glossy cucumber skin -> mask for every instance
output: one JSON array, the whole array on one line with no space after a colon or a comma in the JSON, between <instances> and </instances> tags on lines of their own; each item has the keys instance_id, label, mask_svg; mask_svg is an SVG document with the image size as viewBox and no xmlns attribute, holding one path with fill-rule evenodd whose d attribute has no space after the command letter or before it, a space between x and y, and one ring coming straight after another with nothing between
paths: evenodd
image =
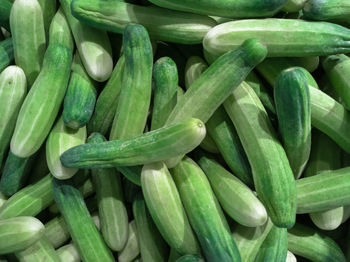
<instances>
[{"instance_id":1,"label":"glossy cucumber skin","mask_svg":"<svg viewBox=\"0 0 350 262\"><path fill-rule=\"evenodd\" d=\"M350 5L349 1L343 0L309 0L305 5L303 9L303 19L315 20L326 21L341 22L350 23L349 17L350 13Z\"/></svg>"},{"instance_id":2,"label":"glossy cucumber skin","mask_svg":"<svg viewBox=\"0 0 350 262\"><path fill-rule=\"evenodd\" d=\"M288 248L292 253L316 262L345 262L346 259L343 253L337 244L330 238L318 232L311 228L304 226L300 224L296 224L293 228L288 231Z\"/></svg>"},{"instance_id":3,"label":"glossy cucumber skin","mask_svg":"<svg viewBox=\"0 0 350 262\"><path fill-rule=\"evenodd\" d=\"M205 259L209 262L220 261L224 262L241 261L241 257L234 240L231 235L227 221L221 208L210 186L210 184L202 170L200 168L194 161L187 157L186 157L172 170L172 174L180 194L181 199L183 203L190 222L196 234L201 246Z\"/></svg>"},{"instance_id":4,"label":"glossy cucumber skin","mask_svg":"<svg viewBox=\"0 0 350 262\"><path fill-rule=\"evenodd\" d=\"M249 38L255 37L267 46L268 52L267 57L296 57L325 55L341 53L345 53L350 51L350 30L342 26L325 22L311 22L294 19L287 19L269 18L263 20L251 19L234 21L219 25L208 32L203 41L204 51L208 60L212 62L218 57L226 52L237 48L244 41Z\"/></svg>"},{"instance_id":5,"label":"glossy cucumber skin","mask_svg":"<svg viewBox=\"0 0 350 262\"><path fill-rule=\"evenodd\" d=\"M140 251L138 238L138 234L135 220L132 220L129 224L129 228L128 232L129 232L127 241L124 247L118 254L118 261L121 262L130 262L139 255Z\"/></svg>"},{"instance_id":6,"label":"glossy cucumber skin","mask_svg":"<svg viewBox=\"0 0 350 262\"><path fill-rule=\"evenodd\" d=\"M10 1L6 0L0 0L0 26L5 28L6 30L10 31L10 27L9 22L10 14L12 6L12 4Z\"/></svg>"},{"instance_id":7,"label":"glossy cucumber skin","mask_svg":"<svg viewBox=\"0 0 350 262\"><path fill-rule=\"evenodd\" d=\"M37 0L16 0L11 10L10 20L10 24L13 42L16 65L22 68L25 73L28 82L28 86L31 87L41 70L46 47L46 40L44 26L43 15L42 10Z\"/></svg>"},{"instance_id":8,"label":"glossy cucumber skin","mask_svg":"<svg viewBox=\"0 0 350 262\"><path fill-rule=\"evenodd\" d=\"M260 199L263 203L272 221L276 226L291 228L295 222L296 202L296 190L294 176L289 164L287 156L281 144L278 140L277 135L259 98L250 86L243 82L229 97L223 104L236 129L251 166L255 188Z\"/></svg>"},{"instance_id":9,"label":"glossy cucumber skin","mask_svg":"<svg viewBox=\"0 0 350 262\"><path fill-rule=\"evenodd\" d=\"M14 55L13 44L12 38L8 38L6 39L1 41L0 44L0 73L5 68L12 63L14 59Z\"/></svg>"},{"instance_id":10,"label":"glossy cucumber skin","mask_svg":"<svg viewBox=\"0 0 350 262\"><path fill-rule=\"evenodd\" d=\"M66 47L73 52L74 48L74 43L70 28L67 20L61 7L59 9L53 18L50 25L49 32L49 44L58 43Z\"/></svg>"},{"instance_id":11,"label":"glossy cucumber skin","mask_svg":"<svg viewBox=\"0 0 350 262\"><path fill-rule=\"evenodd\" d=\"M155 224L165 240L174 249L181 254L200 254L200 249L187 217L186 213L181 201L180 196L173 179L165 164L161 162L146 165L144 166L141 173L141 182L143 195L145 199L146 204Z\"/></svg>"},{"instance_id":12,"label":"glossy cucumber skin","mask_svg":"<svg viewBox=\"0 0 350 262\"><path fill-rule=\"evenodd\" d=\"M94 167L132 166L150 163L165 160L189 152L199 145L205 135L205 127L202 121L195 119L189 119L179 124L172 125L149 132L130 139L119 140L104 142L96 144L87 144L78 146L68 150L61 155L61 161L64 166L69 167L89 168Z\"/></svg>"},{"instance_id":13,"label":"glossy cucumber skin","mask_svg":"<svg viewBox=\"0 0 350 262\"><path fill-rule=\"evenodd\" d=\"M0 123L0 166L2 166L2 162L8 148L10 144L11 137L13 133L15 127L16 121L19 111L27 92L27 88L25 75L22 69L16 66L8 66L0 75L0 116L1 114Z\"/></svg>"},{"instance_id":14,"label":"glossy cucumber skin","mask_svg":"<svg viewBox=\"0 0 350 262\"><path fill-rule=\"evenodd\" d=\"M74 0L72 4L72 12L74 16L90 25L100 29L118 33L122 33L126 25L131 23L144 25L152 38L163 41L187 44L200 44L204 36L210 29L216 25L214 20L206 16L174 11L156 7L145 7L122 2L122 1L97 2L93 0Z\"/></svg>"},{"instance_id":15,"label":"glossy cucumber skin","mask_svg":"<svg viewBox=\"0 0 350 262\"><path fill-rule=\"evenodd\" d=\"M279 131L282 137L283 144L291 167L295 178L299 178L301 176L310 155L311 143L311 115L310 96L307 77L304 73L304 71L297 67L296 67L285 70L281 73L276 82L274 90L274 97L276 105L276 110L278 119Z\"/></svg>"},{"instance_id":16,"label":"glossy cucumber skin","mask_svg":"<svg viewBox=\"0 0 350 262\"><path fill-rule=\"evenodd\" d=\"M59 44L54 44L49 46L46 52L43 64L43 68L25 99L18 116L14 133L11 142L11 151L16 155L20 157L27 157L35 153L40 147L49 133L57 115L63 100L69 78L72 56L69 50L65 47Z\"/></svg>"},{"instance_id":17,"label":"glossy cucumber skin","mask_svg":"<svg viewBox=\"0 0 350 262\"><path fill-rule=\"evenodd\" d=\"M86 206L82 194L71 183L71 181L65 181L54 179L52 182L54 199L59 209L65 220L69 231L81 257L83 261L87 262L91 261L115 261L111 252L108 248L94 223Z\"/></svg>"}]
</instances>

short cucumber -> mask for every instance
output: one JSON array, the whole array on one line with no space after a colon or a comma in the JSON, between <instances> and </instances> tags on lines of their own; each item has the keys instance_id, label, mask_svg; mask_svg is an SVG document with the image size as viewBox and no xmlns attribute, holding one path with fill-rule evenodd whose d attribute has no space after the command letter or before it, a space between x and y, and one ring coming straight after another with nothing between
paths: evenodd
<instances>
[{"instance_id":1,"label":"short cucumber","mask_svg":"<svg viewBox=\"0 0 350 262\"><path fill-rule=\"evenodd\" d=\"M135 5L115 0L102 3L91 0L74 0L72 3L72 12L74 16L90 25L100 29L118 33L122 33L126 25L131 24L140 24L144 25L152 38L163 41L187 44L200 44L204 36L210 29L216 25L214 20L206 16L174 11L151 6L143 6Z\"/></svg>"},{"instance_id":2,"label":"short cucumber","mask_svg":"<svg viewBox=\"0 0 350 262\"><path fill-rule=\"evenodd\" d=\"M185 255L176 260L176 262L204 262L204 260L198 255Z\"/></svg>"},{"instance_id":3,"label":"short cucumber","mask_svg":"<svg viewBox=\"0 0 350 262\"><path fill-rule=\"evenodd\" d=\"M14 59L14 55L13 44L12 38L8 38L6 39L1 41L0 44L0 72L4 70L3 69L10 65L12 63Z\"/></svg>"},{"instance_id":4,"label":"short cucumber","mask_svg":"<svg viewBox=\"0 0 350 262\"><path fill-rule=\"evenodd\" d=\"M350 5L349 1L345 0L310 0L306 2L303 8L303 17L304 19L324 21L330 21L340 23L344 22L345 24L350 22L349 18L350 12Z\"/></svg>"},{"instance_id":5,"label":"short cucumber","mask_svg":"<svg viewBox=\"0 0 350 262\"><path fill-rule=\"evenodd\" d=\"M132 220L129 224L128 237L127 241L124 247L118 254L118 261L121 262L130 262L139 255L140 251L138 238L138 234L135 220Z\"/></svg>"},{"instance_id":6,"label":"short cucumber","mask_svg":"<svg viewBox=\"0 0 350 262\"><path fill-rule=\"evenodd\" d=\"M0 0L0 26L6 29L6 30L10 31L10 26L9 22L10 14L12 6L12 4L10 1L6 0Z\"/></svg>"},{"instance_id":7,"label":"short cucumber","mask_svg":"<svg viewBox=\"0 0 350 262\"><path fill-rule=\"evenodd\" d=\"M43 64L43 68L31 89L25 99L18 116L14 133L11 142L11 151L16 155L20 157L27 157L34 154L38 150L45 140L48 135L57 115L63 100L69 78L72 56L69 50L65 47L59 44L51 44L46 51Z\"/></svg>"}]
</instances>

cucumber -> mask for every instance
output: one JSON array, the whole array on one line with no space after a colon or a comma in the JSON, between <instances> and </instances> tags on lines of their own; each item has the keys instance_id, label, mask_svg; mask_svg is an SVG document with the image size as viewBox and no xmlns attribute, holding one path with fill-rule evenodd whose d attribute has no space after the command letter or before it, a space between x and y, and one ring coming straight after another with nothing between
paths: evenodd
<instances>
[{"instance_id":1,"label":"cucumber","mask_svg":"<svg viewBox=\"0 0 350 262\"><path fill-rule=\"evenodd\" d=\"M85 204L82 194L72 184L69 180L64 181L55 179L52 182L54 199L59 209L65 220L69 231L81 257L83 261L115 261L111 252L106 245L93 221Z\"/></svg>"},{"instance_id":2,"label":"cucumber","mask_svg":"<svg viewBox=\"0 0 350 262\"><path fill-rule=\"evenodd\" d=\"M63 119L60 117L51 131L46 142L46 157L48 166L51 173L55 178L60 179L69 179L79 171L75 168L67 168L63 166L60 161L60 155L65 151L75 146L85 143L86 137L86 130L85 126L79 129L75 130L65 126Z\"/></svg>"},{"instance_id":3,"label":"cucumber","mask_svg":"<svg viewBox=\"0 0 350 262\"><path fill-rule=\"evenodd\" d=\"M141 182L143 195L145 199L146 204L156 226L166 242L180 254L200 254L200 249L187 217L185 210L181 202L180 196L173 179L165 164L161 162L149 164L144 166L141 173Z\"/></svg>"},{"instance_id":4,"label":"cucumber","mask_svg":"<svg viewBox=\"0 0 350 262\"><path fill-rule=\"evenodd\" d=\"M295 222L296 200L296 192L294 176L289 164L285 151L279 141L266 112L257 95L249 85L243 82L229 97L223 104L236 129L251 166L255 188L259 198L264 205L273 223L279 227L292 227Z\"/></svg>"},{"instance_id":5,"label":"cucumber","mask_svg":"<svg viewBox=\"0 0 350 262\"><path fill-rule=\"evenodd\" d=\"M306 3L303 9L303 17L304 19L324 21L328 21L350 23L349 17L350 13L350 5L349 1L345 0L310 0L306 2Z\"/></svg>"},{"instance_id":6,"label":"cucumber","mask_svg":"<svg viewBox=\"0 0 350 262\"><path fill-rule=\"evenodd\" d=\"M0 219L0 254L6 254L14 252L25 249L32 245L42 237L44 229L44 225L37 219L32 217L23 216L25 217L20 217L4 219Z\"/></svg>"},{"instance_id":7,"label":"cucumber","mask_svg":"<svg viewBox=\"0 0 350 262\"><path fill-rule=\"evenodd\" d=\"M16 155L20 157L28 157L34 154L40 147L49 133L57 115L63 100L69 78L70 69L72 58L70 51L60 44L54 44L49 46L45 54L43 65L43 69L25 99L18 116L14 133L11 142L11 151Z\"/></svg>"},{"instance_id":8,"label":"cucumber","mask_svg":"<svg viewBox=\"0 0 350 262\"><path fill-rule=\"evenodd\" d=\"M205 175L198 165L194 161L187 157L186 157L172 170L172 174L180 194L181 199L183 203L190 222L196 234L201 246L205 258L207 262L222 261L222 262L229 261L241 261L241 257L236 245L230 233L228 224L221 208L215 196Z\"/></svg>"},{"instance_id":9,"label":"cucumber","mask_svg":"<svg viewBox=\"0 0 350 262\"><path fill-rule=\"evenodd\" d=\"M10 26L9 22L10 14L12 6L12 3L7 0L0 0L0 26L4 28L9 31L10 31Z\"/></svg>"},{"instance_id":10,"label":"cucumber","mask_svg":"<svg viewBox=\"0 0 350 262\"><path fill-rule=\"evenodd\" d=\"M88 130L88 133L97 132L101 133L102 135L106 135L109 130L111 126L117 109L120 92L122 87L122 83L125 60L124 56L121 56L118 61L112 73L110 78L100 94L97 99L94 112L87 126Z\"/></svg>"},{"instance_id":11,"label":"cucumber","mask_svg":"<svg viewBox=\"0 0 350 262\"><path fill-rule=\"evenodd\" d=\"M101 226L101 233L108 247L114 251L121 251L127 242L128 236L128 216L124 201L120 175L115 169L112 168L108 169L92 169L92 175L93 181L96 191ZM93 133L87 141L92 144L102 142L107 140L100 134L98 133Z\"/></svg>"},{"instance_id":12,"label":"cucumber","mask_svg":"<svg viewBox=\"0 0 350 262\"><path fill-rule=\"evenodd\" d=\"M297 260L293 253L288 250L287 253L286 262L297 262Z\"/></svg>"},{"instance_id":13,"label":"cucumber","mask_svg":"<svg viewBox=\"0 0 350 262\"><path fill-rule=\"evenodd\" d=\"M185 92L180 86L178 86L177 91L177 101L180 101L182 98Z\"/></svg>"},{"instance_id":14,"label":"cucumber","mask_svg":"<svg viewBox=\"0 0 350 262\"><path fill-rule=\"evenodd\" d=\"M163 126L176 104L177 100L178 77L178 73L177 68L175 62L171 58L167 57L162 57L155 62L153 70L154 91L153 100L152 120L151 125L151 130L157 129Z\"/></svg>"},{"instance_id":15,"label":"cucumber","mask_svg":"<svg viewBox=\"0 0 350 262\"><path fill-rule=\"evenodd\" d=\"M128 237L127 241L125 245L122 250L118 253L118 261L121 262L130 262L139 255L140 251L139 247L138 234L135 220L132 220L129 224Z\"/></svg>"},{"instance_id":16,"label":"cucumber","mask_svg":"<svg viewBox=\"0 0 350 262\"><path fill-rule=\"evenodd\" d=\"M249 188L238 179L219 164L212 158L202 153L198 153L196 158L198 158L197 162L208 178L215 194L223 208L230 217L242 225L249 227L256 227L265 224L267 220L267 214L264 206L263 205Z\"/></svg>"},{"instance_id":17,"label":"cucumber","mask_svg":"<svg viewBox=\"0 0 350 262\"><path fill-rule=\"evenodd\" d=\"M52 0L37 0L40 5L42 12L43 17L44 27L46 34L46 36L48 36L50 25L54 16L57 10L57 5L56 1Z\"/></svg>"},{"instance_id":18,"label":"cucumber","mask_svg":"<svg viewBox=\"0 0 350 262\"><path fill-rule=\"evenodd\" d=\"M254 37L258 39L266 45L268 52L267 57L288 57L321 56L333 54L350 52L350 30L339 25L325 22L311 22L295 19L287 19L269 18L264 20L252 19L234 21L222 24L215 27L208 32L203 41L204 52L208 60L212 62L221 55L231 50L235 49L247 39Z\"/></svg>"},{"instance_id":19,"label":"cucumber","mask_svg":"<svg viewBox=\"0 0 350 262\"><path fill-rule=\"evenodd\" d=\"M294 254L305 258L315 262L340 262L347 261L343 253L337 244L330 238L318 232L313 229L300 224L296 224L293 228L288 231L288 249Z\"/></svg>"},{"instance_id":20,"label":"cucumber","mask_svg":"<svg viewBox=\"0 0 350 262\"><path fill-rule=\"evenodd\" d=\"M140 186L141 186L141 174L142 166L119 166L115 168L119 171L119 172L123 174L124 178L125 177L131 182L135 185Z\"/></svg>"},{"instance_id":21,"label":"cucumber","mask_svg":"<svg viewBox=\"0 0 350 262\"><path fill-rule=\"evenodd\" d=\"M274 97L276 105L276 109L278 120L279 131L281 135L284 148L288 158L291 168L296 179L300 177L309 159L311 146L311 117L310 96L307 77L304 73L305 69L297 67L284 70L277 79L274 90Z\"/></svg>"},{"instance_id":22,"label":"cucumber","mask_svg":"<svg viewBox=\"0 0 350 262\"><path fill-rule=\"evenodd\" d=\"M171 248L170 250L169 259L168 257L168 262L174 262L183 255L181 255L181 254L177 252L174 248Z\"/></svg>"},{"instance_id":23,"label":"cucumber","mask_svg":"<svg viewBox=\"0 0 350 262\"><path fill-rule=\"evenodd\" d=\"M287 0L287 1L283 7L282 10L286 12L291 13L298 12L303 9L303 7L307 1L308 0Z\"/></svg>"},{"instance_id":24,"label":"cucumber","mask_svg":"<svg viewBox=\"0 0 350 262\"><path fill-rule=\"evenodd\" d=\"M42 9L38 1L36 0L16 0L12 7L10 17L10 25L13 42L14 54L16 65L23 69L27 79L29 88L31 87L38 76L41 70L46 47L46 41ZM46 68L46 65L42 66Z\"/></svg>"},{"instance_id":25,"label":"cucumber","mask_svg":"<svg viewBox=\"0 0 350 262\"><path fill-rule=\"evenodd\" d=\"M12 63L14 59L14 55L13 44L12 38L8 38L6 39L1 41L0 44L0 72L4 70L3 69L10 65Z\"/></svg>"},{"instance_id":26,"label":"cucumber","mask_svg":"<svg viewBox=\"0 0 350 262\"><path fill-rule=\"evenodd\" d=\"M59 0L60 3L65 15L73 35L77 49L81 58L85 68L91 78L97 81L102 82L106 80L110 77L113 68L112 53L111 46L107 34L103 31L97 30L86 25L82 23L74 17L71 12L71 6L72 0Z\"/></svg>"},{"instance_id":27,"label":"cucumber","mask_svg":"<svg viewBox=\"0 0 350 262\"><path fill-rule=\"evenodd\" d=\"M7 199L7 198L0 190L0 208L6 203Z\"/></svg>"},{"instance_id":28,"label":"cucumber","mask_svg":"<svg viewBox=\"0 0 350 262\"><path fill-rule=\"evenodd\" d=\"M141 256L143 262L165 262L168 256L168 248L165 242L161 236L154 223L148 211L146 206L145 201L140 193L136 195L136 196L132 205L133 214L135 219Z\"/></svg>"},{"instance_id":29,"label":"cucumber","mask_svg":"<svg viewBox=\"0 0 350 262\"><path fill-rule=\"evenodd\" d=\"M138 135L142 134L145 128L151 99L153 55L151 43L146 29L141 25L128 25L125 29L123 37L123 44L125 60L122 83L123 87L121 90L120 97L112 127L109 139L111 140L131 138Z\"/></svg>"},{"instance_id":30,"label":"cucumber","mask_svg":"<svg viewBox=\"0 0 350 262\"><path fill-rule=\"evenodd\" d=\"M8 66L0 75L0 116L1 114L0 123L0 167L10 144L11 137L13 133L15 126L18 113L25 97L27 92L26 80L25 75L22 69L16 66Z\"/></svg>"},{"instance_id":31,"label":"cucumber","mask_svg":"<svg viewBox=\"0 0 350 262\"><path fill-rule=\"evenodd\" d=\"M60 261L71 262L80 262L81 260L80 256L74 244L73 243L60 247L56 252L60 259Z\"/></svg>"},{"instance_id":32,"label":"cucumber","mask_svg":"<svg viewBox=\"0 0 350 262\"><path fill-rule=\"evenodd\" d=\"M151 6L142 6L125 3L121 1L110 1L102 3L91 0L74 0L72 3L72 14L77 18L92 26L96 27L100 29L117 33L123 33L124 28L129 24L140 24L144 25L152 38L163 41L187 44L200 44L204 36L210 29L216 25L214 20L206 16L191 14L183 12L179 12Z\"/></svg>"},{"instance_id":33,"label":"cucumber","mask_svg":"<svg viewBox=\"0 0 350 262\"><path fill-rule=\"evenodd\" d=\"M204 262L204 260L198 255L185 255L176 260L176 262Z\"/></svg>"},{"instance_id":34,"label":"cucumber","mask_svg":"<svg viewBox=\"0 0 350 262\"><path fill-rule=\"evenodd\" d=\"M161 161L189 152L199 145L205 135L205 127L202 121L192 118L182 122L182 123L168 126L135 137L135 138L98 143L99 144L87 144L78 146L68 150L61 155L61 163L66 167L90 168L122 166L132 166Z\"/></svg>"}]
</instances>

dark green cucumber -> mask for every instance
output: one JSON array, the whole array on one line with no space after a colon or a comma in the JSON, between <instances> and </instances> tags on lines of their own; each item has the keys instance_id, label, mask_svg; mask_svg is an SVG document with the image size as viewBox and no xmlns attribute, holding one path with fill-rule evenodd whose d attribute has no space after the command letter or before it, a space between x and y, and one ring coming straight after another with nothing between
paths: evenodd
<instances>
[{"instance_id":1,"label":"dark green cucumber","mask_svg":"<svg viewBox=\"0 0 350 262\"><path fill-rule=\"evenodd\" d=\"M307 77L304 73L304 69L296 67L287 69L281 73L276 82L274 90L274 97L276 105L276 110L278 119L279 131L281 135L284 148L286 153L295 178L297 179L301 176L310 155L311 143L311 118L310 95Z\"/></svg>"},{"instance_id":2,"label":"dark green cucumber","mask_svg":"<svg viewBox=\"0 0 350 262\"><path fill-rule=\"evenodd\" d=\"M326 21L350 23L350 2L346 0L308 0L303 8L303 19Z\"/></svg>"},{"instance_id":3,"label":"dark green cucumber","mask_svg":"<svg viewBox=\"0 0 350 262\"><path fill-rule=\"evenodd\" d=\"M168 126L128 139L111 141L94 144L87 144L78 146L68 150L61 155L61 161L64 166L69 167L89 168L123 166L132 166L150 163L165 160L179 155L188 153L201 143L205 135L205 127L202 121L192 118L177 124Z\"/></svg>"},{"instance_id":4,"label":"dark green cucumber","mask_svg":"<svg viewBox=\"0 0 350 262\"><path fill-rule=\"evenodd\" d=\"M108 248L94 223L86 206L82 195L77 188L72 185L70 180L61 181L53 178L52 182L54 199L59 209L65 220L69 231L81 257L84 262L109 261L115 261L111 252Z\"/></svg>"},{"instance_id":5,"label":"dark green cucumber","mask_svg":"<svg viewBox=\"0 0 350 262\"><path fill-rule=\"evenodd\" d=\"M12 38L8 38L0 42L0 72L14 61L14 55ZM6 1L8 0L4 0Z\"/></svg>"},{"instance_id":6,"label":"dark green cucumber","mask_svg":"<svg viewBox=\"0 0 350 262\"><path fill-rule=\"evenodd\" d=\"M12 3L10 1L6 0L0 0L0 26L5 28L6 30L10 31L10 27L9 23L10 13L12 7Z\"/></svg>"},{"instance_id":7,"label":"dark green cucumber","mask_svg":"<svg viewBox=\"0 0 350 262\"><path fill-rule=\"evenodd\" d=\"M186 156L172 171L173 176L181 198L190 222L196 234L202 248L205 258L209 262L215 262L219 261L224 262L241 261L240 254L234 241L231 235L229 227L223 212L211 188L208 180L203 172L197 164Z\"/></svg>"},{"instance_id":8,"label":"dark green cucumber","mask_svg":"<svg viewBox=\"0 0 350 262\"><path fill-rule=\"evenodd\" d=\"M181 257L176 260L175 262L204 262L204 260L198 255L185 255Z\"/></svg>"},{"instance_id":9,"label":"dark green cucumber","mask_svg":"<svg viewBox=\"0 0 350 262\"><path fill-rule=\"evenodd\" d=\"M110 135L110 140L130 138L142 134L145 128L151 99L152 79L153 55L152 47L150 41L147 30L142 25L127 25L124 31L123 43L125 62L123 74L122 87L118 105Z\"/></svg>"}]
</instances>

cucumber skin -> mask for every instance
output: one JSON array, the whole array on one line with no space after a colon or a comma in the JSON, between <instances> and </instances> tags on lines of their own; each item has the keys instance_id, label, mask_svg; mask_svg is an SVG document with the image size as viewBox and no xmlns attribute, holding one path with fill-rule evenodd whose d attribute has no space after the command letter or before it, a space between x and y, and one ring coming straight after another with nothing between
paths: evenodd
<instances>
[{"instance_id":1,"label":"cucumber skin","mask_svg":"<svg viewBox=\"0 0 350 262\"><path fill-rule=\"evenodd\" d=\"M307 1L303 9L303 19L316 20L325 21L342 22L349 23L350 5L349 1L345 0L311 0Z\"/></svg>"},{"instance_id":2,"label":"cucumber skin","mask_svg":"<svg viewBox=\"0 0 350 262\"><path fill-rule=\"evenodd\" d=\"M146 123L151 100L152 82L153 54L152 48L147 30L142 25L127 25L124 31L123 40L125 63L122 83L123 87L121 90L120 97L109 139L112 140L130 138L142 134L145 128Z\"/></svg>"},{"instance_id":3,"label":"cucumber skin","mask_svg":"<svg viewBox=\"0 0 350 262\"><path fill-rule=\"evenodd\" d=\"M61 7L59 9L53 18L50 25L49 32L49 44L58 43L66 47L73 52L75 44L74 43L70 28L67 20Z\"/></svg>"},{"instance_id":4,"label":"cucumber skin","mask_svg":"<svg viewBox=\"0 0 350 262\"><path fill-rule=\"evenodd\" d=\"M40 147L48 135L57 115L64 97L69 77L72 58L71 52L65 47L59 44L53 44L48 47L44 57L43 68L31 89L25 99L18 116L14 133L11 142L11 151L16 155L20 157L27 157L34 154Z\"/></svg>"},{"instance_id":5,"label":"cucumber skin","mask_svg":"<svg viewBox=\"0 0 350 262\"><path fill-rule=\"evenodd\" d=\"M0 72L13 62L14 58L14 54L13 43L12 38L8 38L0 42ZM4 0L6 1L8 0Z\"/></svg>"},{"instance_id":6,"label":"cucumber skin","mask_svg":"<svg viewBox=\"0 0 350 262\"><path fill-rule=\"evenodd\" d=\"M0 0L0 26L5 28L8 31L10 31L10 26L9 22L10 14L12 6L12 4L10 1L6 0Z\"/></svg>"},{"instance_id":7,"label":"cucumber skin","mask_svg":"<svg viewBox=\"0 0 350 262\"><path fill-rule=\"evenodd\" d=\"M139 247L138 234L135 220L132 220L129 224L129 230L128 239L126 244L122 250L118 253L118 261L121 262L128 262L133 261L134 258L138 257L138 256L140 252Z\"/></svg>"},{"instance_id":8,"label":"cucumber skin","mask_svg":"<svg viewBox=\"0 0 350 262\"><path fill-rule=\"evenodd\" d=\"M196 234L201 246L205 257L208 262L213 262L220 261L224 262L241 261L240 255L234 240L231 235L227 221L204 173L194 161L187 157L185 157L179 164L172 169L172 174L180 194L181 199L183 203L190 222Z\"/></svg>"}]
</instances>

